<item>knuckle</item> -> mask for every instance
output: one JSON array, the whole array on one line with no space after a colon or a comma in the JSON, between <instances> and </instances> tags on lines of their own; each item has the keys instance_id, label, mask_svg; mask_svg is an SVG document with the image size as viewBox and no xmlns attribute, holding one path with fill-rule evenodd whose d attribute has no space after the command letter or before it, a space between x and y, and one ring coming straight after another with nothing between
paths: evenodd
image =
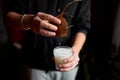
<instances>
[{"instance_id":1,"label":"knuckle","mask_svg":"<svg viewBox=\"0 0 120 80\"><path fill-rule=\"evenodd\" d=\"M46 26L45 25L44 21L40 21L40 27Z\"/></svg>"},{"instance_id":2,"label":"knuckle","mask_svg":"<svg viewBox=\"0 0 120 80\"><path fill-rule=\"evenodd\" d=\"M71 63L70 67L71 67L75 64Z\"/></svg>"},{"instance_id":3,"label":"knuckle","mask_svg":"<svg viewBox=\"0 0 120 80\"><path fill-rule=\"evenodd\" d=\"M49 32L46 31L45 35L46 33L46 36L50 36Z\"/></svg>"},{"instance_id":4,"label":"knuckle","mask_svg":"<svg viewBox=\"0 0 120 80\"><path fill-rule=\"evenodd\" d=\"M41 12L36 13L39 15L40 15L44 14Z\"/></svg>"},{"instance_id":5,"label":"knuckle","mask_svg":"<svg viewBox=\"0 0 120 80\"><path fill-rule=\"evenodd\" d=\"M39 31L42 36L44 32L41 28Z\"/></svg>"},{"instance_id":6,"label":"knuckle","mask_svg":"<svg viewBox=\"0 0 120 80\"><path fill-rule=\"evenodd\" d=\"M51 26L49 25L46 26L47 29L51 29Z\"/></svg>"}]
</instances>

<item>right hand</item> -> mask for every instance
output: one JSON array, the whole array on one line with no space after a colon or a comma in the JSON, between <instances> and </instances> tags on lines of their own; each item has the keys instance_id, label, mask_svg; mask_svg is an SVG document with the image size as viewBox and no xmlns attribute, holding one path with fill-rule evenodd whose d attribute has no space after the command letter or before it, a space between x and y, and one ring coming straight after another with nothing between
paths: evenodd
<instances>
[{"instance_id":1,"label":"right hand","mask_svg":"<svg viewBox=\"0 0 120 80\"><path fill-rule=\"evenodd\" d=\"M43 36L55 36L56 35L55 31L57 30L57 26L53 25L56 24L61 24L61 21L57 18L49 14L44 13L40 12L38 12L32 19L30 24L32 25L30 26L32 31L37 34Z\"/></svg>"}]
</instances>

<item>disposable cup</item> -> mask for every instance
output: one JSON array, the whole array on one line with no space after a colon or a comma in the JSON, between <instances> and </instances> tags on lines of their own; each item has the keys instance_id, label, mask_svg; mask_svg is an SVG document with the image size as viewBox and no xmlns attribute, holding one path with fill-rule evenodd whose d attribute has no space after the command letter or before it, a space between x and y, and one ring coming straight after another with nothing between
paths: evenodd
<instances>
[{"instance_id":1,"label":"disposable cup","mask_svg":"<svg viewBox=\"0 0 120 80\"><path fill-rule=\"evenodd\" d=\"M56 69L59 69L59 64L63 63L63 60L71 56L73 51L72 52L72 48L68 46L58 46L54 48L53 51L55 62Z\"/></svg>"}]
</instances>

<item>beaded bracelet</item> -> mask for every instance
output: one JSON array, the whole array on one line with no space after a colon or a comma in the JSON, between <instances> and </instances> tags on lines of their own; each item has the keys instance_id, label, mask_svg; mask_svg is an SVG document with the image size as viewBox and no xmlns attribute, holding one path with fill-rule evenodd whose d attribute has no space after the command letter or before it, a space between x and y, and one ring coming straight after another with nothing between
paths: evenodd
<instances>
[{"instance_id":1,"label":"beaded bracelet","mask_svg":"<svg viewBox=\"0 0 120 80\"><path fill-rule=\"evenodd\" d=\"M24 13L20 20L21 24L21 27L25 30L29 30L31 28L29 27L25 28L24 25L24 17L27 15L25 14Z\"/></svg>"}]
</instances>

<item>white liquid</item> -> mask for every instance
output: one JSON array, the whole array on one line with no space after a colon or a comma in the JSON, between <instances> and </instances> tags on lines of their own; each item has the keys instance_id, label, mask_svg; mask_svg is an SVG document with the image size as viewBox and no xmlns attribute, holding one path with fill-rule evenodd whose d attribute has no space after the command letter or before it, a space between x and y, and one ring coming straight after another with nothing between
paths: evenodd
<instances>
[{"instance_id":1,"label":"white liquid","mask_svg":"<svg viewBox=\"0 0 120 80\"><path fill-rule=\"evenodd\" d=\"M62 47L63 46L59 46L55 48L53 54L54 52L54 55L56 67L58 70L58 65L62 63L64 62L62 61L66 58L70 57L72 54L72 48L64 46Z\"/></svg>"}]
</instances>

